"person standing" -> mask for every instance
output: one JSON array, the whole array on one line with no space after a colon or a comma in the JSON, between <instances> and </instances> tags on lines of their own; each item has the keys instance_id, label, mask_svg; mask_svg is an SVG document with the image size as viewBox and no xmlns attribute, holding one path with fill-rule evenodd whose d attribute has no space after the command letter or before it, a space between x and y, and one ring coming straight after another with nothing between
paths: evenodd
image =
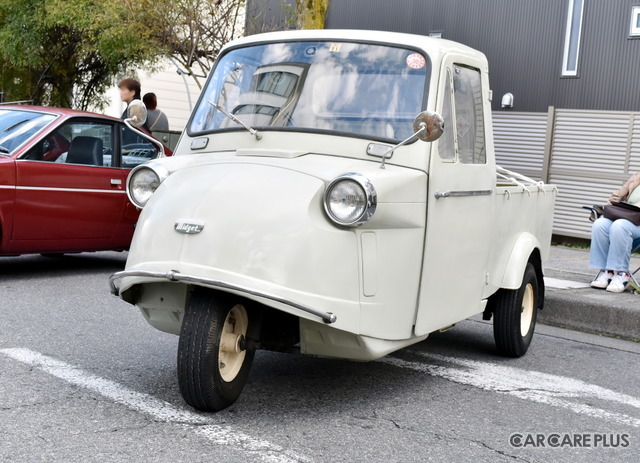
<instances>
[{"instance_id":1,"label":"person standing","mask_svg":"<svg viewBox=\"0 0 640 463\"><path fill-rule=\"evenodd\" d=\"M121 117L122 119L126 119L128 116L128 105L134 100L141 100L141 87L140 82L135 79L131 78L125 78L118 83L118 87L120 92L120 98L127 106L124 111ZM149 119L147 116L147 121L141 127L145 129L150 132L148 124Z\"/></svg>"},{"instance_id":2,"label":"person standing","mask_svg":"<svg viewBox=\"0 0 640 463\"><path fill-rule=\"evenodd\" d=\"M143 98L143 101L148 111L148 116L147 121L151 131L169 131L169 123L166 114L157 108L157 98L155 94L150 92L145 94Z\"/></svg>"}]
</instances>

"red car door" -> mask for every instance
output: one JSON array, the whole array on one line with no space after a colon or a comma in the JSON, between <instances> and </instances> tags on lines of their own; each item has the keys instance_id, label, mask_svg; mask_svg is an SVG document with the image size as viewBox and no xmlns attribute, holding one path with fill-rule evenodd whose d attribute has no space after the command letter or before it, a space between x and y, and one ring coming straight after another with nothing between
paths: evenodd
<instances>
[{"instance_id":1,"label":"red car door","mask_svg":"<svg viewBox=\"0 0 640 463\"><path fill-rule=\"evenodd\" d=\"M127 199L125 185L128 169L119 168L119 151L116 126L113 122L96 119L71 119L47 135L16 162L16 183L14 220L11 238L13 251L35 252L113 249L112 238L119 228Z\"/></svg>"}]
</instances>

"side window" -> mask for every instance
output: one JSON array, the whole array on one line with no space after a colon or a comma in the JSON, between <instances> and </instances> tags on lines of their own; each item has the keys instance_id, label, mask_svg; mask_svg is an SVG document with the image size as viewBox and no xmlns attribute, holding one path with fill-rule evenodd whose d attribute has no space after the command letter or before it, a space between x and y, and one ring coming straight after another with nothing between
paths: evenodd
<instances>
[{"instance_id":1,"label":"side window","mask_svg":"<svg viewBox=\"0 0 640 463\"><path fill-rule=\"evenodd\" d=\"M89 165L109 168L112 164L112 155L114 147L114 134L113 125L101 122L85 121L69 121L49 134L25 155L23 159L69 164Z\"/></svg>"},{"instance_id":2,"label":"side window","mask_svg":"<svg viewBox=\"0 0 640 463\"><path fill-rule=\"evenodd\" d=\"M442 136L438 141L438 148L439 154L442 159L451 161L455 160L455 126L453 122L452 99L451 74L449 70L447 72L444 93L444 98L442 110L442 115L444 122L444 132Z\"/></svg>"},{"instance_id":3,"label":"side window","mask_svg":"<svg viewBox=\"0 0 640 463\"><path fill-rule=\"evenodd\" d=\"M453 78L458 154L459 161L468 164L486 164L486 157L484 133L483 103L482 98L481 76L479 70L460 66L454 66Z\"/></svg>"},{"instance_id":4,"label":"side window","mask_svg":"<svg viewBox=\"0 0 640 463\"><path fill-rule=\"evenodd\" d=\"M158 156L158 150L155 145L145 138L139 135L124 125L121 125L119 130L121 135L121 167L132 168L149 160L154 159Z\"/></svg>"}]
</instances>

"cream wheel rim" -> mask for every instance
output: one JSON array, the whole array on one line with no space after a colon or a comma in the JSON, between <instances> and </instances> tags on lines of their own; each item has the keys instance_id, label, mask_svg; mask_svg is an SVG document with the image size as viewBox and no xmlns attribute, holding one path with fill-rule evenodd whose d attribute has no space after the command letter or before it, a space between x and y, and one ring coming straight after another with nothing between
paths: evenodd
<instances>
[{"instance_id":1,"label":"cream wheel rim","mask_svg":"<svg viewBox=\"0 0 640 463\"><path fill-rule=\"evenodd\" d=\"M520 323L521 336L524 337L528 334L535 309L535 305L534 290L532 284L528 284L525 288L522 304Z\"/></svg>"},{"instance_id":2,"label":"cream wheel rim","mask_svg":"<svg viewBox=\"0 0 640 463\"><path fill-rule=\"evenodd\" d=\"M243 365L246 355L246 351L244 347L248 324L248 315L243 305L237 304L228 313L224 323L221 335L218 358L219 362L219 371L222 378L225 382L230 382L235 379Z\"/></svg>"}]
</instances>

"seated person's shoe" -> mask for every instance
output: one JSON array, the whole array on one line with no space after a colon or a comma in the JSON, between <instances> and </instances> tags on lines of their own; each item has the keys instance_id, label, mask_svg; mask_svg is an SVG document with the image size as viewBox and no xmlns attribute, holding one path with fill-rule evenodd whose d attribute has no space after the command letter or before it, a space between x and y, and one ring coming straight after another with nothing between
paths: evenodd
<instances>
[{"instance_id":1,"label":"seated person's shoe","mask_svg":"<svg viewBox=\"0 0 640 463\"><path fill-rule=\"evenodd\" d=\"M610 283L605 289L609 292L620 293L624 292L630 280L630 276L629 273L620 271L616 273L616 275L612 279Z\"/></svg>"},{"instance_id":2,"label":"seated person's shoe","mask_svg":"<svg viewBox=\"0 0 640 463\"><path fill-rule=\"evenodd\" d=\"M594 279L591 283L591 287L599 289L604 289L608 287L611 281L614 276L613 272L608 271L604 270L601 270Z\"/></svg>"}]
</instances>

